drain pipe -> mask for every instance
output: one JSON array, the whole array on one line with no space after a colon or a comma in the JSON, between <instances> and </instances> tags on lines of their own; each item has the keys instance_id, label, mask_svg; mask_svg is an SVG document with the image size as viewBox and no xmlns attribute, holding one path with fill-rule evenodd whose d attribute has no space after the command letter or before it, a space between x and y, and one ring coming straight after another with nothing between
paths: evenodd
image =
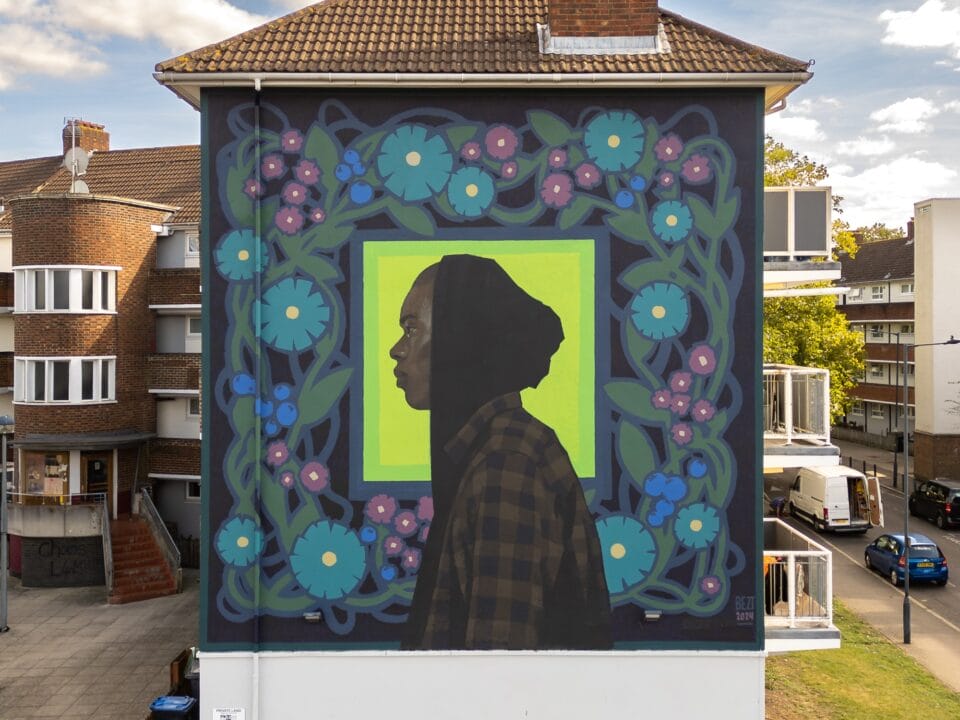
<instances>
[{"instance_id":1,"label":"drain pipe","mask_svg":"<svg viewBox=\"0 0 960 720\"><path fill-rule=\"evenodd\" d=\"M257 570L254 580L254 605L255 615L253 629L252 688L252 720L259 720L261 715L260 670L260 602L261 556L257 554ZM254 116L255 154L254 177L259 188L261 183L261 79L256 77L254 85ZM262 397L261 323L258 310L254 317L254 333L256 340L254 347L257 397ZM262 209L260 196L256 195L254 208L255 248L255 267L262 267L261 247L262 227ZM255 474L254 483L257 495L256 502L259 520L262 516L262 496L261 492L262 478L262 463L258 461L255 465ZM262 423L255 422L255 444L259 453L262 448ZM261 273L254 273L255 298L259 301L262 295ZM260 303L256 302L256 307L260 308Z\"/></svg>"}]
</instances>

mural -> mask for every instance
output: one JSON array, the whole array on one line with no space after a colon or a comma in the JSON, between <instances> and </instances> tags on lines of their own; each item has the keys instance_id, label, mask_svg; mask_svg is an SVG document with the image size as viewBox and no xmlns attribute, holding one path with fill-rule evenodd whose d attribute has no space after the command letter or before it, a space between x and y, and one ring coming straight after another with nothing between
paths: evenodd
<instances>
[{"instance_id":1,"label":"mural","mask_svg":"<svg viewBox=\"0 0 960 720\"><path fill-rule=\"evenodd\" d=\"M454 436L482 401L552 381L551 351L533 361L546 320L521 327L510 341L529 350L501 356L495 378L517 371L523 379L495 392L468 360L501 341L489 326L519 314L477 279L518 251L532 283L553 287L565 339L556 355L558 385L524 391L522 404L556 431L567 468L579 478L572 507L592 548L611 614L598 620L616 647L759 647L760 618L755 614L757 523L754 381L758 371L755 213L760 139L760 99L752 90L716 98L709 108L681 95L594 97L437 95L429 100L359 93L336 98L274 93L256 104L237 92L221 91L206 96L204 121L210 144L208 193L207 332L204 423L207 552L202 640L206 648L309 648L416 647L606 647L610 642L528 635L515 642L498 626L470 639L446 626L431 641L424 588L446 587L442 544L463 467L452 468L437 438ZM429 375L451 407L411 398L412 379L401 370L401 391L393 386L399 303L419 271L439 259L444 292L460 299L440 304L451 372ZM592 595L567 561L549 595ZM382 412L386 398L431 409L418 412L419 430L396 411ZM590 624L587 600L563 603L557 616ZM505 598L478 597L486 610ZM461 269L450 257L474 257Z\"/></svg>"}]
</instances>

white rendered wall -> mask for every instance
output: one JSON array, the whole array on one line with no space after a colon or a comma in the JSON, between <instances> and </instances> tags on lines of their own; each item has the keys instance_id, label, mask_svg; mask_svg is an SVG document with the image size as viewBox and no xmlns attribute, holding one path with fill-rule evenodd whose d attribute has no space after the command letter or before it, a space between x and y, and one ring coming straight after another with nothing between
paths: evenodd
<instances>
[{"instance_id":1,"label":"white rendered wall","mask_svg":"<svg viewBox=\"0 0 960 720\"><path fill-rule=\"evenodd\" d=\"M957 269L960 265L960 199L934 199L915 203L915 266L916 288L915 300L916 344L946 341L952 334L960 339L960 322L956 310L960 305L960 285L957 281ZM915 350L916 379L916 431L932 434L960 434L960 415L949 411L955 407L950 401L960 401L960 345L919 348Z\"/></svg>"},{"instance_id":2,"label":"white rendered wall","mask_svg":"<svg viewBox=\"0 0 960 720\"><path fill-rule=\"evenodd\" d=\"M14 352L14 319L12 315L4 315L0 317L0 352Z\"/></svg>"},{"instance_id":3,"label":"white rendered wall","mask_svg":"<svg viewBox=\"0 0 960 720\"><path fill-rule=\"evenodd\" d=\"M196 416L188 416L189 397L178 397L170 399L165 399L157 402L157 433L160 438L200 439L200 418Z\"/></svg>"},{"instance_id":4,"label":"white rendered wall","mask_svg":"<svg viewBox=\"0 0 960 720\"><path fill-rule=\"evenodd\" d=\"M243 720L356 720L360 718L387 718L394 720L582 720L609 718L760 720L764 718L764 654L760 652L657 652L553 653L401 653L397 652L261 653L201 653L201 719L215 717L214 709L243 709Z\"/></svg>"}]
</instances>

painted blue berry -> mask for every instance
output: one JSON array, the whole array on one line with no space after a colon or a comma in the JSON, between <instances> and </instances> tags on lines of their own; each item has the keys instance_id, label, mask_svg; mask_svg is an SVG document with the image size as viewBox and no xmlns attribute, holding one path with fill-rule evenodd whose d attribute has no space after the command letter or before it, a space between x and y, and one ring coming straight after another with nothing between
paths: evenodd
<instances>
[{"instance_id":1,"label":"painted blue berry","mask_svg":"<svg viewBox=\"0 0 960 720\"><path fill-rule=\"evenodd\" d=\"M638 191L643 191L646 187L647 183L644 177L635 175L630 178L630 186L633 190Z\"/></svg>"},{"instance_id":2,"label":"painted blue berry","mask_svg":"<svg viewBox=\"0 0 960 720\"><path fill-rule=\"evenodd\" d=\"M397 575L397 571L395 567L391 565L388 565L381 568L380 572L381 576L384 580L390 581L394 579Z\"/></svg>"},{"instance_id":3,"label":"painted blue berry","mask_svg":"<svg viewBox=\"0 0 960 720\"><path fill-rule=\"evenodd\" d=\"M274 436L279 432L280 428L276 421L270 418L264 425L264 430L268 436Z\"/></svg>"},{"instance_id":4,"label":"painted blue berry","mask_svg":"<svg viewBox=\"0 0 960 720\"><path fill-rule=\"evenodd\" d=\"M360 161L360 156L358 152L352 149L346 151L343 156L343 159L346 164L353 165Z\"/></svg>"},{"instance_id":5,"label":"painted blue berry","mask_svg":"<svg viewBox=\"0 0 960 720\"><path fill-rule=\"evenodd\" d=\"M351 185L350 190L350 197L353 202L358 205L364 205L372 200L373 194L373 189L368 183L360 181Z\"/></svg>"},{"instance_id":6,"label":"painted blue berry","mask_svg":"<svg viewBox=\"0 0 960 720\"><path fill-rule=\"evenodd\" d=\"M255 408L254 406L255 414L259 417L270 417L273 413L273 402L266 400L258 399L255 400Z\"/></svg>"},{"instance_id":7,"label":"painted blue berry","mask_svg":"<svg viewBox=\"0 0 960 720\"><path fill-rule=\"evenodd\" d=\"M620 190L615 197L615 204L619 207L625 209L630 208L634 203L634 194L626 190Z\"/></svg>"},{"instance_id":8,"label":"painted blue berry","mask_svg":"<svg viewBox=\"0 0 960 720\"><path fill-rule=\"evenodd\" d=\"M358 177L363 175L366 171L366 167L363 163L357 162L351 166L353 174Z\"/></svg>"},{"instance_id":9,"label":"painted blue berry","mask_svg":"<svg viewBox=\"0 0 960 720\"><path fill-rule=\"evenodd\" d=\"M232 378L231 385L233 392L238 395L245 396L255 394L256 388L256 384L254 378L244 372L236 375Z\"/></svg>"},{"instance_id":10,"label":"painted blue berry","mask_svg":"<svg viewBox=\"0 0 960 720\"><path fill-rule=\"evenodd\" d=\"M290 402L283 402L277 406L275 417L277 422L284 427L289 427L298 419L298 411L296 405Z\"/></svg>"},{"instance_id":11,"label":"painted blue berry","mask_svg":"<svg viewBox=\"0 0 960 720\"><path fill-rule=\"evenodd\" d=\"M348 181L352 176L352 171L351 166L344 163L339 163L335 169L335 177L342 182Z\"/></svg>"},{"instance_id":12,"label":"painted blue berry","mask_svg":"<svg viewBox=\"0 0 960 720\"><path fill-rule=\"evenodd\" d=\"M273 396L276 400L281 401L288 399L291 394L291 388L289 385L281 383L276 385L273 390Z\"/></svg>"},{"instance_id":13,"label":"painted blue berry","mask_svg":"<svg viewBox=\"0 0 960 720\"><path fill-rule=\"evenodd\" d=\"M365 543L371 543L375 541L377 537L376 531L373 527L367 526L363 526L360 532L360 539Z\"/></svg>"},{"instance_id":14,"label":"painted blue berry","mask_svg":"<svg viewBox=\"0 0 960 720\"><path fill-rule=\"evenodd\" d=\"M690 476L696 478L700 478L706 475L708 469L706 463L702 460L698 458L694 458L689 461L687 468L687 471Z\"/></svg>"}]
</instances>

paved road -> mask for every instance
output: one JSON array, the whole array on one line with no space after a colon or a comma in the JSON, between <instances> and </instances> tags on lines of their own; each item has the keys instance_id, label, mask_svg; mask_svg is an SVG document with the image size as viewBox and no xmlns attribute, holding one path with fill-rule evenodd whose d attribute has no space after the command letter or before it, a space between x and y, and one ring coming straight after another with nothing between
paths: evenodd
<instances>
[{"instance_id":1,"label":"paved road","mask_svg":"<svg viewBox=\"0 0 960 720\"><path fill-rule=\"evenodd\" d=\"M784 517L787 523L833 551L834 595L894 642L900 644L903 639L903 589L894 587L888 580L865 568L863 560L864 547L883 532L903 532L903 494L891 487L891 468L878 464L877 472L881 479L885 519L885 528L873 528L864 534L817 533L806 522ZM933 538L944 552L951 569L951 578L946 587L916 583L911 584L911 645L900 645L951 688L960 693L960 551L960 530L940 530L931 522L910 516L910 533L919 532ZM765 478L765 491L769 497L786 494L794 475L787 471L779 475ZM870 455L872 451L844 444L855 458ZM872 472L872 462L868 462L868 470Z\"/></svg>"}]
</instances>

